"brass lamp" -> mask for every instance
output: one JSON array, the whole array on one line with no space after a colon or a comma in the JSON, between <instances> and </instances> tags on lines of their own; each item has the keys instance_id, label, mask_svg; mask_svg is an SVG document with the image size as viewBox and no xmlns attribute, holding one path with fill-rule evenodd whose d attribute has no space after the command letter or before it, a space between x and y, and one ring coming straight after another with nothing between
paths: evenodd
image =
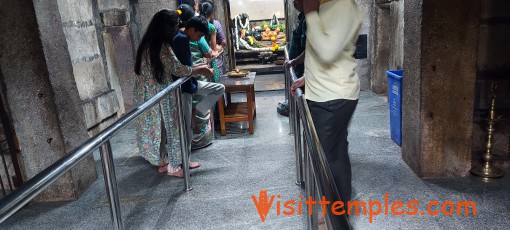
<instances>
[{"instance_id":1,"label":"brass lamp","mask_svg":"<svg viewBox=\"0 0 510 230\"><path fill-rule=\"evenodd\" d=\"M487 138L486 151L484 152L482 165L477 165L471 169L471 173L477 176L482 177L485 179L495 178L499 178L504 176L504 172L500 169L495 167L492 165L493 157L493 143L495 128L496 123L501 120L500 117L496 117L495 110L495 91L497 86L494 80L491 85L491 100L489 116L487 120Z\"/></svg>"}]
</instances>

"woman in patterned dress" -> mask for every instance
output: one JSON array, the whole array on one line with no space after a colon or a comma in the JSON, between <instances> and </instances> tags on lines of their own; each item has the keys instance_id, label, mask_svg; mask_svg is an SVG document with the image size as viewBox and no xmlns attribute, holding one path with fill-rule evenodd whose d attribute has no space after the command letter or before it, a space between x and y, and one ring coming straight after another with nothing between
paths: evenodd
<instances>
[{"instance_id":1,"label":"woman in patterned dress","mask_svg":"<svg viewBox=\"0 0 510 230\"><path fill-rule=\"evenodd\" d=\"M197 74L209 76L213 74L211 69L204 65L193 67L182 65L177 59L171 48L171 44L178 27L179 18L178 13L167 9L163 9L156 13L152 19L142 39L137 51L135 67L135 73L139 75L136 79L134 93L134 104L140 104L149 99L172 83L172 74L180 77L184 77ZM142 156L153 165L158 166L158 172L168 172L168 176L183 177L183 171L181 167L182 160L180 144L178 115L176 105L175 93L170 93L169 95L139 117L136 124L138 148ZM196 162L190 162L190 169L201 165Z\"/></svg>"}]
</instances>

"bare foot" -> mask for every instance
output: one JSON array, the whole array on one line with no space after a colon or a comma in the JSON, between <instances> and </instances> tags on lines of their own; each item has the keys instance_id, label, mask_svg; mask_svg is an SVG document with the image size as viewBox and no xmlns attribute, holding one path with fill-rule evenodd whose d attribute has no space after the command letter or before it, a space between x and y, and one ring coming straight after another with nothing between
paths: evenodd
<instances>
[{"instance_id":1,"label":"bare foot","mask_svg":"<svg viewBox=\"0 0 510 230\"><path fill-rule=\"evenodd\" d=\"M168 172L167 174L172 177L173 177L183 178L184 177L183 170L181 169L176 172L172 173Z\"/></svg>"},{"instance_id":2,"label":"bare foot","mask_svg":"<svg viewBox=\"0 0 510 230\"><path fill-rule=\"evenodd\" d=\"M190 162L189 164L189 168L192 169L194 169L200 167L202 164L198 162Z\"/></svg>"},{"instance_id":3,"label":"bare foot","mask_svg":"<svg viewBox=\"0 0 510 230\"><path fill-rule=\"evenodd\" d=\"M321 230L327 230L327 227L325 221L325 216L321 213L319 213L318 216L318 229Z\"/></svg>"},{"instance_id":4,"label":"bare foot","mask_svg":"<svg viewBox=\"0 0 510 230\"><path fill-rule=\"evenodd\" d=\"M158 166L158 173L162 173L167 172L168 168L167 170L168 162L167 164L163 164Z\"/></svg>"}]
</instances>

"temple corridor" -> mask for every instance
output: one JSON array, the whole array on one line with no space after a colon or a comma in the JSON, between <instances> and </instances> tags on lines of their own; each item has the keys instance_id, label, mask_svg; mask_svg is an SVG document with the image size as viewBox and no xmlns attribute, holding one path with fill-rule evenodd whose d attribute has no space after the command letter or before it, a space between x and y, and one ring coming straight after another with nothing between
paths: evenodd
<instances>
[{"instance_id":1,"label":"temple corridor","mask_svg":"<svg viewBox=\"0 0 510 230\"><path fill-rule=\"evenodd\" d=\"M203 166L192 171L192 190L184 193L182 180L169 177L165 174L157 174L156 170L138 155L132 126L122 131L112 141L124 224L127 229L306 229L305 216L277 216L274 203L264 223L262 223L251 197L252 193L258 197L260 189L266 189L270 195L281 195L281 200L297 199L304 192L296 183L293 137L289 135L288 118L278 115L275 111L276 104L284 99L283 90L275 91L257 92L257 115L254 135L249 135L245 127L230 125L228 135L223 137L218 134L212 146L192 153L191 159L201 161ZM363 91L350 128L350 150L353 172L354 200L383 200L387 192L390 201L401 200L405 202L416 199L420 202L419 208L422 212L425 208L424 203L434 200L442 202L448 201L472 200L476 202L477 216L407 216L383 215L375 216L371 224L366 215L352 218L353 229L504 229L508 224L510 213L510 198L507 193L510 188L510 177L487 184L473 177L450 179L423 180L417 177L401 159L399 148L389 137L388 106L385 96L379 96L367 91ZM95 154L99 178L78 200L73 202L29 205L2 224L2 229L110 229L111 222L99 157Z\"/></svg>"},{"instance_id":2,"label":"temple corridor","mask_svg":"<svg viewBox=\"0 0 510 230\"><path fill-rule=\"evenodd\" d=\"M313 48L302 35L322 37L321 32L308 25L295 0L200 0L192 1L176 0L0 0L0 195L0 229L123 229L174 229L315 229L319 218L308 218L307 196L317 187L332 202L342 200L333 185L326 156L301 150L307 148L316 149L320 142L310 137L306 148L291 132L291 127L299 127L308 136L306 113L297 114L293 105L290 113L301 117L290 123L279 103L285 100L285 87L289 88L294 74L285 70L285 60L299 42L304 50ZM355 69L361 95L349 128L349 154L352 167L352 202L346 205L351 217L335 214L330 226L359 229L507 229L510 224L510 55L510 0L348 0L355 3L363 14L354 52ZM183 17L180 4L215 4L209 14L217 29L216 47L221 56L205 59L205 50L195 64L205 62L218 72L218 61L223 62L221 78L215 78L228 89L216 117L213 145L191 152L191 161L199 161L204 165L191 171L191 191L186 191L186 180L160 173L142 157L137 145L135 125L126 122L150 103L140 106L138 76L134 71L137 49L154 15L162 10ZM157 125L143 130L160 137ZM347 49L324 49L319 57L329 53ZM313 176L311 164L314 168L317 184L307 184ZM296 162L304 163L302 175L296 170ZM195 134L211 129L198 127L194 121ZM186 132L173 135L185 143ZM174 146L182 155L186 159L187 149ZM329 4L346 0L322 0L320 4ZM335 44L335 40L321 43L327 48ZM299 107L303 113L306 104L300 99ZM263 191L267 191L270 201L263 200ZM227 121L226 137L219 134L226 130L222 126ZM177 171L179 163L174 163L170 171ZM142 146L159 143L159 139L148 139L153 142ZM331 71L328 63L320 71ZM148 118L143 125L159 119ZM323 126L340 127L328 122ZM120 212L115 211L120 198ZM335 78L326 84L340 82ZM334 116L332 121L344 121ZM300 186L295 182L306 179ZM331 27L334 32L343 28Z\"/></svg>"}]
</instances>

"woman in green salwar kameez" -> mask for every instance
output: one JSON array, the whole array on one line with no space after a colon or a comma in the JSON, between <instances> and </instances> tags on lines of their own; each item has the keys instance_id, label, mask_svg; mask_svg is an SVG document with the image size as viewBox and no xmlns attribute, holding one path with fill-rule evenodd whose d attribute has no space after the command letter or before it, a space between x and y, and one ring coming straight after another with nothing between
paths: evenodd
<instances>
[{"instance_id":1,"label":"woman in green salwar kameez","mask_svg":"<svg viewBox=\"0 0 510 230\"><path fill-rule=\"evenodd\" d=\"M216 40L217 30L216 25L215 27L213 18L214 12L214 5L211 3L213 2L205 1L200 4L200 15L205 17L209 23L208 22L209 34L204 37L212 50L218 52L218 53L222 51L222 49L221 45L218 45ZM211 66L214 70L214 77L213 82L218 82L220 77L220 72L217 63L216 59L211 60Z\"/></svg>"}]
</instances>

